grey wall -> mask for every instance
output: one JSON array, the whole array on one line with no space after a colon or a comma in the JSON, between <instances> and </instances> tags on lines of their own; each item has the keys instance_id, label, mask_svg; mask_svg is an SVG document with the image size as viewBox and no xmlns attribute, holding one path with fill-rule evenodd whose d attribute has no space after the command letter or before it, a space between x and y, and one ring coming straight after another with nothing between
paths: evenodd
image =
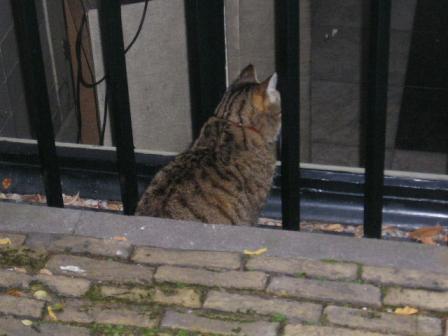
<instances>
[{"instance_id":1,"label":"grey wall","mask_svg":"<svg viewBox=\"0 0 448 336\"><path fill-rule=\"evenodd\" d=\"M62 7L60 1L48 0L39 0L37 4L39 25L39 29L44 56L46 76L50 101L52 118L57 139L61 141L74 141L76 137L76 123L69 61L66 57L65 41L65 27ZM22 76L19 62L16 37L9 0L0 0L0 136L24 138L31 138L31 133L24 95Z\"/></svg>"},{"instance_id":2,"label":"grey wall","mask_svg":"<svg viewBox=\"0 0 448 336\"><path fill-rule=\"evenodd\" d=\"M75 142L77 137L77 122L74 102L71 71L71 67L67 42L65 23L62 1L48 0L38 0L37 3L39 26L46 73L48 91L55 134L58 141Z\"/></svg>"},{"instance_id":3,"label":"grey wall","mask_svg":"<svg viewBox=\"0 0 448 336\"><path fill-rule=\"evenodd\" d=\"M186 39L185 20L183 0L154 0L149 3L148 15L140 37L127 55L127 69L135 148L174 152L180 152L189 146L192 140L192 135L190 117L190 106ZM122 11L125 45L132 39L137 29L142 13L143 3L137 3L123 6ZM101 77L103 73L97 10L91 10L89 15L96 76ZM98 90L100 111L103 111L104 90L101 86ZM106 133L106 144L111 144L109 126Z\"/></svg>"},{"instance_id":4,"label":"grey wall","mask_svg":"<svg viewBox=\"0 0 448 336\"><path fill-rule=\"evenodd\" d=\"M18 56L17 45L12 16L10 2L5 0L0 0L0 135L11 137L30 138L30 132L23 91L22 76L18 60Z\"/></svg>"}]
</instances>

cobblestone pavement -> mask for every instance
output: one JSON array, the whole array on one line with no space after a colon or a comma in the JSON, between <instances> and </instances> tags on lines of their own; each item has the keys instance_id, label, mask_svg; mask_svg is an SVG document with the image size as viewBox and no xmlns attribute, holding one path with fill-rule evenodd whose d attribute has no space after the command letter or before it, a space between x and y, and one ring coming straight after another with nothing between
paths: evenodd
<instances>
[{"instance_id":1,"label":"cobblestone pavement","mask_svg":"<svg viewBox=\"0 0 448 336\"><path fill-rule=\"evenodd\" d=\"M184 336L193 335L300 336L376 336L381 335L426 336L448 336L448 275L421 271L364 265L340 260L315 260L295 258L282 258L262 255L250 256L240 252L192 251L134 246L125 239L101 239L70 235L32 234L27 235L2 232L0 236L0 335L28 336L39 335L158 335ZM411 315L396 314L396 308L413 307L416 312Z\"/></svg>"}]
</instances>

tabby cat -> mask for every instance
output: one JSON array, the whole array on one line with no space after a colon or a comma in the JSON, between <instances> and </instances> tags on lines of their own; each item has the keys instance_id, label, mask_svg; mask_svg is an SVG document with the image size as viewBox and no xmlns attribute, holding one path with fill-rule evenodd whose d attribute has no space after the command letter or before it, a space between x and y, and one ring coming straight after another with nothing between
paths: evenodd
<instances>
[{"instance_id":1,"label":"tabby cat","mask_svg":"<svg viewBox=\"0 0 448 336\"><path fill-rule=\"evenodd\" d=\"M213 116L205 123L198 138L190 148L156 174L152 182L140 200L137 209L137 215L196 221L207 223L241 225L255 225L271 187L276 162L275 153L275 144L281 125L281 109L280 94L276 89L277 77L275 73L263 82L258 83L253 65L248 65L225 93Z\"/></svg>"}]
</instances>

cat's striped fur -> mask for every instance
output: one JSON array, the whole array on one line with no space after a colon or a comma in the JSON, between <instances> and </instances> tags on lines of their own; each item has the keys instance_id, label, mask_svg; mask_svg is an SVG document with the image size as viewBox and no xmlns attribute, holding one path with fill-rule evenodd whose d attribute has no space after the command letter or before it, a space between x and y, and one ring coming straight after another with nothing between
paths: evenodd
<instances>
[{"instance_id":1,"label":"cat's striped fur","mask_svg":"<svg viewBox=\"0 0 448 336\"><path fill-rule=\"evenodd\" d=\"M276 89L277 74L275 74L260 84L256 79L254 67L250 65L241 72L237 80L228 88L214 114L203 126L200 136L190 148L161 170L157 174L139 202L137 210L138 215L197 221L208 223L242 225L255 225L271 187L275 166L275 144L281 123L280 95Z\"/></svg>"}]
</instances>

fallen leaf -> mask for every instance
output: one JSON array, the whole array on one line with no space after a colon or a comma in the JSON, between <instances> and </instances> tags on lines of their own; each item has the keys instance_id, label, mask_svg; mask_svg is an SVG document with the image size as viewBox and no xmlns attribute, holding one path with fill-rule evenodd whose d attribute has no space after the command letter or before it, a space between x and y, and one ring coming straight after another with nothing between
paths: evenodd
<instances>
[{"instance_id":1,"label":"fallen leaf","mask_svg":"<svg viewBox=\"0 0 448 336\"><path fill-rule=\"evenodd\" d=\"M54 312L53 311L52 307L51 306L47 306L47 308L48 314L51 320L54 321L58 321L58 319Z\"/></svg>"},{"instance_id":2,"label":"fallen leaf","mask_svg":"<svg viewBox=\"0 0 448 336\"><path fill-rule=\"evenodd\" d=\"M37 290L37 291L33 293L34 298L38 299L39 300L46 300L48 297L48 293L46 291L42 290Z\"/></svg>"},{"instance_id":3,"label":"fallen leaf","mask_svg":"<svg viewBox=\"0 0 448 336\"><path fill-rule=\"evenodd\" d=\"M437 244L434 240L435 237L442 232L443 232L443 230L442 226L438 225L439 226L431 227L425 227L417 229L409 233L410 238L415 240L420 241L424 244L433 245Z\"/></svg>"},{"instance_id":4,"label":"fallen leaf","mask_svg":"<svg viewBox=\"0 0 448 336\"><path fill-rule=\"evenodd\" d=\"M128 241L128 239L126 237L122 236L115 236L117 237L113 237L112 240L119 241Z\"/></svg>"},{"instance_id":5,"label":"fallen leaf","mask_svg":"<svg viewBox=\"0 0 448 336\"><path fill-rule=\"evenodd\" d=\"M337 232L344 232L344 227L340 224L328 224L330 225L325 225L324 230L328 231Z\"/></svg>"},{"instance_id":6,"label":"fallen leaf","mask_svg":"<svg viewBox=\"0 0 448 336\"><path fill-rule=\"evenodd\" d=\"M107 209L115 211L122 211L123 209L123 204L120 202L108 201L106 206L107 208Z\"/></svg>"},{"instance_id":7,"label":"fallen leaf","mask_svg":"<svg viewBox=\"0 0 448 336\"><path fill-rule=\"evenodd\" d=\"M30 195L23 195L22 198L23 201L28 202L41 203L46 200L43 200L41 196L42 195L37 194L34 194Z\"/></svg>"},{"instance_id":8,"label":"fallen leaf","mask_svg":"<svg viewBox=\"0 0 448 336\"><path fill-rule=\"evenodd\" d=\"M21 320L21 323L26 326L32 326L33 322L30 320Z\"/></svg>"},{"instance_id":9,"label":"fallen leaf","mask_svg":"<svg viewBox=\"0 0 448 336\"><path fill-rule=\"evenodd\" d=\"M429 245L436 245L437 243L435 242L433 237L423 237L419 240L424 244Z\"/></svg>"},{"instance_id":10,"label":"fallen leaf","mask_svg":"<svg viewBox=\"0 0 448 336\"><path fill-rule=\"evenodd\" d=\"M77 193L77 194L73 196L65 195L64 199L64 203L67 205L76 205L80 200L80 192Z\"/></svg>"},{"instance_id":11,"label":"fallen leaf","mask_svg":"<svg viewBox=\"0 0 448 336\"><path fill-rule=\"evenodd\" d=\"M4 178L2 181L2 185L3 189L7 190L8 189L9 189L12 184L12 179L10 178Z\"/></svg>"},{"instance_id":12,"label":"fallen leaf","mask_svg":"<svg viewBox=\"0 0 448 336\"><path fill-rule=\"evenodd\" d=\"M268 249L266 248L262 248L255 250L251 250L245 249L244 252L245 255L254 256L258 256L263 254L267 252Z\"/></svg>"},{"instance_id":13,"label":"fallen leaf","mask_svg":"<svg viewBox=\"0 0 448 336\"><path fill-rule=\"evenodd\" d=\"M52 276L54 274L49 270L44 268L45 269L41 269L39 272L39 274L48 275L48 276Z\"/></svg>"},{"instance_id":14,"label":"fallen leaf","mask_svg":"<svg viewBox=\"0 0 448 336\"><path fill-rule=\"evenodd\" d=\"M7 295L17 297L21 297L25 294L24 293L17 289L16 289L12 288L14 289L9 289L6 293Z\"/></svg>"},{"instance_id":15,"label":"fallen leaf","mask_svg":"<svg viewBox=\"0 0 448 336\"><path fill-rule=\"evenodd\" d=\"M358 225L360 226L357 226L355 230L354 235L357 238L363 238L364 236L364 230L362 225Z\"/></svg>"},{"instance_id":16,"label":"fallen leaf","mask_svg":"<svg viewBox=\"0 0 448 336\"><path fill-rule=\"evenodd\" d=\"M12 245L12 240L11 242L10 238L6 238L8 237L4 238L0 238L0 246L3 245L8 245L8 246Z\"/></svg>"},{"instance_id":17,"label":"fallen leaf","mask_svg":"<svg viewBox=\"0 0 448 336\"><path fill-rule=\"evenodd\" d=\"M396 308L394 312L398 315L413 315L417 313L418 313L418 309L412 307L406 306L402 308Z\"/></svg>"}]
</instances>

